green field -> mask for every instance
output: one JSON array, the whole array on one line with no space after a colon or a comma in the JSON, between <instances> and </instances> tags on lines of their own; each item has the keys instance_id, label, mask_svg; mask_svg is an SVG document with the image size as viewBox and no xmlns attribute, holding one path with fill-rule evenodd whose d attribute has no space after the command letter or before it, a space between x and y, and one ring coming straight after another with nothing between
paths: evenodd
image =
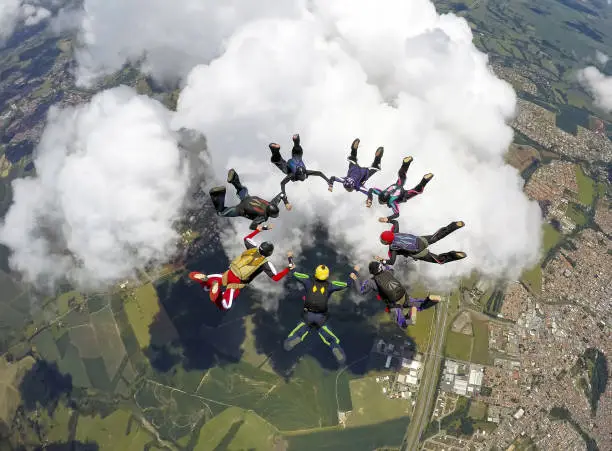
<instances>
[{"instance_id":1,"label":"green field","mask_svg":"<svg viewBox=\"0 0 612 451\"><path fill-rule=\"evenodd\" d=\"M449 331L446 340L444 348L444 353L447 358L469 361L471 356L473 336L471 336L451 331Z\"/></svg>"},{"instance_id":2,"label":"green field","mask_svg":"<svg viewBox=\"0 0 612 451\"><path fill-rule=\"evenodd\" d=\"M524 271L522 276L521 281L527 286L528 290L537 295L541 294L542 286L542 269L539 263L531 269Z\"/></svg>"},{"instance_id":3,"label":"green field","mask_svg":"<svg viewBox=\"0 0 612 451\"><path fill-rule=\"evenodd\" d=\"M59 296L56 300L56 304L58 308L58 314L61 315L67 312L70 308L69 301L74 298L77 303L83 302L83 295L77 291L69 291Z\"/></svg>"},{"instance_id":4,"label":"green field","mask_svg":"<svg viewBox=\"0 0 612 451\"><path fill-rule=\"evenodd\" d=\"M489 355L488 338L488 321L478 319L472 314L472 323L474 336L473 351L472 349L471 361L475 363L487 365L491 364L491 359Z\"/></svg>"},{"instance_id":5,"label":"green field","mask_svg":"<svg viewBox=\"0 0 612 451\"><path fill-rule=\"evenodd\" d=\"M411 337L415 342L418 351L423 352L427 350L431 328L434 320L436 306L419 312L418 311L416 324L412 325L407 328L407 335ZM445 298L440 302L448 302Z\"/></svg>"},{"instance_id":6,"label":"green field","mask_svg":"<svg viewBox=\"0 0 612 451\"><path fill-rule=\"evenodd\" d=\"M595 196L595 182L589 177L585 174L580 166L576 166L576 177L578 188L578 199L581 204L588 206L592 204Z\"/></svg>"},{"instance_id":7,"label":"green field","mask_svg":"<svg viewBox=\"0 0 612 451\"><path fill-rule=\"evenodd\" d=\"M487 412L487 405L482 402L473 400L470 404L468 414L472 419L477 420L484 420Z\"/></svg>"},{"instance_id":8,"label":"green field","mask_svg":"<svg viewBox=\"0 0 612 451\"><path fill-rule=\"evenodd\" d=\"M558 244L562 236L560 232L555 229L551 224L547 223L543 225L543 252L545 256L549 251Z\"/></svg>"},{"instance_id":9,"label":"green field","mask_svg":"<svg viewBox=\"0 0 612 451\"><path fill-rule=\"evenodd\" d=\"M147 444L153 445L153 437L136 421L130 421L131 414L128 410L115 410L111 415L104 418L99 417L79 416L77 426L76 435L76 439L83 442L93 441L98 444L100 451L135 450L143 450ZM155 446L152 446L147 449L152 450L160 449Z\"/></svg>"},{"instance_id":10,"label":"green field","mask_svg":"<svg viewBox=\"0 0 612 451\"><path fill-rule=\"evenodd\" d=\"M157 294L152 284L149 283L134 290L134 296L125 302L124 308L139 344L142 350L150 345L151 338L149 328L154 321L160 310L159 302Z\"/></svg>"},{"instance_id":11,"label":"green field","mask_svg":"<svg viewBox=\"0 0 612 451\"><path fill-rule=\"evenodd\" d=\"M193 451L226 450L271 450L279 434L277 429L253 412L234 407L225 409L222 413L207 421L200 431L198 441Z\"/></svg>"},{"instance_id":12,"label":"green field","mask_svg":"<svg viewBox=\"0 0 612 451\"><path fill-rule=\"evenodd\" d=\"M318 431L311 431L294 434L285 434L285 438L289 444L289 451L371 451L378 448L387 447L397 448L401 443L409 420L408 416L397 419L374 425L346 429L334 428Z\"/></svg>"},{"instance_id":13,"label":"green field","mask_svg":"<svg viewBox=\"0 0 612 451\"><path fill-rule=\"evenodd\" d=\"M110 306L106 307L91 315L91 322L98 338L101 355L104 362L109 379L113 379L127 353L120 336L118 327L116 323Z\"/></svg>"},{"instance_id":14,"label":"green field","mask_svg":"<svg viewBox=\"0 0 612 451\"><path fill-rule=\"evenodd\" d=\"M578 204L569 203L566 212L566 214L570 220L580 227L586 225L588 222L588 216L583 212Z\"/></svg>"},{"instance_id":15,"label":"green field","mask_svg":"<svg viewBox=\"0 0 612 451\"><path fill-rule=\"evenodd\" d=\"M379 423L398 418L407 416L410 412L410 400L402 399L389 399L386 394L382 393L382 385L376 381L376 377L364 377L366 378L355 379L350 382L350 390L353 406L353 410L349 415L346 423L348 427L356 427Z\"/></svg>"}]
</instances>

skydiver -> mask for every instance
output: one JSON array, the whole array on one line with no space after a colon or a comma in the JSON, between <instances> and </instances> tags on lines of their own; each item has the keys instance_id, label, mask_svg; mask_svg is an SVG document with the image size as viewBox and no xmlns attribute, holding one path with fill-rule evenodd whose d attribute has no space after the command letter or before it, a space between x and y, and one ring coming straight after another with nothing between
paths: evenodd
<instances>
[{"instance_id":1,"label":"skydiver","mask_svg":"<svg viewBox=\"0 0 612 451\"><path fill-rule=\"evenodd\" d=\"M245 251L231 262L228 270L221 274L212 274L206 275L199 272L191 272L188 278L199 283L209 294L210 299L220 310L225 311L231 308L234 300L238 297L240 291L262 272L276 282L280 281L290 270L294 269L291 252L288 253L288 266L279 272L268 259L274 251L274 245L266 240L259 245L252 239L263 229L263 225L259 224L256 229L244 238Z\"/></svg>"},{"instance_id":2,"label":"skydiver","mask_svg":"<svg viewBox=\"0 0 612 451\"><path fill-rule=\"evenodd\" d=\"M362 167L358 164L357 157L357 152L360 142L359 138L356 138L352 143L349 158L348 156L349 165L346 177L340 177L332 176L328 188L330 192L333 191L333 182L341 182L345 190L349 192L356 190L367 195L368 191L364 186L367 180L375 173L381 169L381 160L384 152L384 148L380 147L376 150L374 159L371 166L368 168Z\"/></svg>"},{"instance_id":3,"label":"skydiver","mask_svg":"<svg viewBox=\"0 0 612 451\"><path fill-rule=\"evenodd\" d=\"M328 311L328 304L330 296L335 292L343 290L351 285L351 278L347 279L347 282L333 281L328 281L329 269L326 265L318 265L315 270L314 279L306 274L295 272L293 274L297 281L303 285L305 292L302 319L286 338L284 342L285 350L290 351L307 336L311 329L317 330L320 338L331 350L334 356L340 365L344 364L346 360L345 354L339 343L339 339L326 324L329 316Z\"/></svg>"},{"instance_id":4,"label":"skydiver","mask_svg":"<svg viewBox=\"0 0 612 451\"><path fill-rule=\"evenodd\" d=\"M287 176L281 182L281 190L282 198L287 210L291 210L291 205L288 200L286 195L285 186L289 181L293 182L306 180L310 176L317 176L323 178L329 185L330 181L321 171L312 171L307 169L303 160L303 150L300 144L300 137L298 133L292 136L293 143L292 156L287 162L280 154L280 145L276 143L270 143L269 147L272 153L271 162Z\"/></svg>"},{"instance_id":5,"label":"skydiver","mask_svg":"<svg viewBox=\"0 0 612 451\"><path fill-rule=\"evenodd\" d=\"M393 268L378 261L374 261L369 264L369 271L372 277L361 283L358 279L358 275L351 272L350 277L358 283L354 285L358 293L363 295L372 292L376 292L378 299L384 301L386 306L384 310L390 314L391 318L400 328L404 329L411 325L416 324L416 319L417 311L421 311L434 306L442 299L437 295L429 295L425 298L413 298L409 296L404 286L395 278ZM355 268L355 272L359 269Z\"/></svg>"},{"instance_id":6,"label":"skydiver","mask_svg":"<svg viewBox=\"0 0 612 451\"><path fill-rule=\"evenodd\" d=\"M227 182L235 187L240 203L234 206L229 207L225 207L225 202L226 188L222 186L212 188L209 193L214 206L219 216L226 217L245 217L251 220L250 229L254 230L262 223L264 231L273 227L265 223L268 219L278 217L279 211L278 205L283 197L281 192L269 202L257 196L253 196L249 195L248 189L241 183L238 175L234 169L228 170Z\"/></svg>"},{"instance_id":7,"label":"skydiver","mask_svg":"<svg viewBox=\"0 0 612 451\"><path fill-rule=\"evenodd\" d=\"M446 226L439 229L432 235L418 236L405 233L399 233L399 225L396 220L392 220L392 229L381 233L380 238L382 244L389 246L388 259L377 257L383 264L394 265L398 254L416 260L420 260L432 263L443 264L466 258L465 252L452 251L441 254L434 254L429 251L428 246L435 243L455 231L465 226L464 221L458 221L452 222Z\"/></svg>"},{"instance_id":8,"label":"skydiver","mask_svg":"<svg viewBox=\"0 0 612 451\"><path fill-rule=\"evenodd\" d=\"M389 222L399 217L399 204L403 203L419 194L421 194L427 184L433 177L432 173L425 174L422 179L414 188L406 190L404 187L406 180L407 171L413 159L411 156L403 158L402 164L398 172L398 178L396 182L383 190L379 188L369 188L367 195L366 206L371 208L373 195L377 195L379 203L386 205L393 210L393 214L387 217L378 218L380 222Z\"/></svg>"}]
</instances>

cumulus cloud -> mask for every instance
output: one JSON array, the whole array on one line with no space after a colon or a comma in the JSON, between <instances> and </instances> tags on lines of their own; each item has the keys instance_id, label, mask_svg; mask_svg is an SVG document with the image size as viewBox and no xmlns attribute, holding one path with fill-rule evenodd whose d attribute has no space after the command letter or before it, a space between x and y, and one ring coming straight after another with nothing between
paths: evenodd
<instances>
[{"instance_id":1,"label":"cumulus cloud","mask_svg":"<svg viewBox=\"0 0 612 451\"><path fill-rule=\"evenodd\" d=\"M267 1L262 4L236 0L220 4L199 0L183 0L176 2L129 0L118 2L86 0L80 27L83 46L78 55L80 81L86 83L119 67L127 61L144 61L144 69L160 80L185 80L172 128L190 127L206 134L212 165L221 184L228 168L235 167L252 193L270 198L278 192L281 175L269 161L268 142L281 142L284 155L288 157L291 133L301 133L307 165L331 175L345 175L347 151L353 137L361 137L360 163L369 164L377 146L384 145L383 169L369 184L383 188L394 181L403 156L414 156L406 185L414 186L427 171L436 174L424 194L402 205L401 228L408 233L429 234L453 220L463 220L468 225L431 247L433 252L464 250L469 258L445 266L417 263L418 274L434 286L447 286L476 269L489 277L517 278L521 270L537 262L540 239L540 210L524 196L520 174L502 161L513 134L507 122L514 114L516 99L511 86L495 77L487 63L487 57L474 47L468 22L452 14L439 15L429 0L388 0L383 7L364 0ZM312 241L313 225L319 221L328 228L334 245L363 266L373 255L385 252L377 236L388 227L377 222L377 217L390 214L378 204L365 209L363 194L346 192L339 186L330 194L324 182L316 178L287 186L294 210L282 213L273 231L262 233L261 239L273 239L279 254L290 249L299 254L300 248ZM230 257L242 250L241 238L249 222L236 218L224 241Z\"/></svg>"},{"instance_id":2,"label":"cumulus cloud","mask_svg":"<svg viewBox=\"0 0 612 451\"><path fill-rule=\"evenodd\" d=\"M11 36L17 25L22 22L27 26L35 25L51 16L51 12L39 4L41 3L36 0L27 1L21 0L2 0L0 3L0 42Z\"/></svg>"},{"instance_id":3,"label":"cumulus cloud","mask_svg":"<svg viewBox=\"0 0 612 451\"><path fill-rule=\"evenodd\" d=\"M127 277L150 262L164 261L172 254L177 236L172 224L179 216L189 183L188 169L177 145L178 136L169 127L170 113L162 105L124 86L98 94L89 103L78 107L52 111L35 155L36 176L13 181L14 201L0 229L0 241L11 249L10 263L12 268L22 273L27 280L43 287L52 287L57 281L68 280L83 288L97 288Z\"/></svg>"},{"instance_id":4,"label":"cumulus cloud","mask_svg":"<svg viewBox=\"0 0 612 451\"><path fill-rule=\"evenodd\" d=\"M596 50L595 56L597 61L601 64L604 65L608 62L609 58L610 57L606 54L598 50Z\"/></svg>"},{"instance_id":5,"label":"cumulus cloud","mask_svg":"<svg viewBox=\"0 0 612 451\"><path fill-rule=\"evenodd\" d=\"M612 77L604 75L595 66L590 66L584 69L583 69L578 72L578 79L583 86L592 94L596 106L607 112L612 111Z\"/></svg>"},{"instance_id":6,"label":"cumulus cloud","mask_svg":"<svg viewBox=\"0 0 612 451\"><path fill-rule=\"evenodd\" d=\"M229 0L221 2L208 0L130 0L126 1L84 0L83 13L80 17L81 39L83 46L77 53L79 84L90 85L97 77L114 72L126 62L142 61L142 69L163 81L175 81L186 75L192 67L199 63L205 63L222 53L224 42L239 26L261 17L276 17L291 13L296 10L295 2L282 0L266 0L255 2L248 0Z\"/></svg>"}]
</instances>

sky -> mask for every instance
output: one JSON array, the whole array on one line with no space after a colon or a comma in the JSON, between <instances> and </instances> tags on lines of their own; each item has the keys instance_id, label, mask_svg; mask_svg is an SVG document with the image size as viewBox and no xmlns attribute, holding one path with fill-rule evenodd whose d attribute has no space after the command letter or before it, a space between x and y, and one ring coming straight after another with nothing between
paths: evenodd
<instances>
[{"instance_id":1,"label":"sky","mask_svg":"<svg viewBox=\"0 0 612 451\"><path fill-rule=\"evenodd\" d=\"M141 61L143 69L160 82L178 85L181 91L176 112L163 111L161 105L124 90L101 93L90 104L61 114L51 122L39 147L36 163L39 176L29 183L41 190L47 182L52 193L33 201L17 194L6 223L24 230L7 239L8 225L0 236L14 251L13 266L23 271L30 258L38 259L30 278L50 277L43 261L55 265L57 257L47 249L32 251L27 239L36 234L39 217L25 214L33 208L53 217L51 228L70 244L70 267L81 281L93 276L101 284L128 273L148 258L163 259L174 238L171 227L187 191L180 178L190 165L182 165L173 132L184 127L205 134L215 177L205 188L224 184L228 168L235 168L251 193L269 199L277 193L282 175L270 162L269 142L279 142L284 157L289 157L292 133L301 133L307 167L342 177L346 172L349 147L354 137L360 137L359 163L368 166L378 145L385 148L381 171L368 184L382 188L394 182L403 156L413 156L406 187L414 187L426 172L435 174L423 193L401 206L401 231L428 235L452 221L463 220L467 226L430 247L432 252L465 251L468 258L444 266L418 262L413 274L435 288L445 290L476 269L489 278L517 279L523 269L534 265L539 258L541 214L538 206L523 194L521 176L502 159L512 140L512 130L507 124L515 114L516 96L510 85L494 76L485 56L474 47L468 22L452 14L439 15L430 0L388 0L378 5L363 0L263 1L254 6L245 0L213 1L178 0L171 2L132 0L117 1L85 0L83 11L74 13L82 45L77 55L79 84L87 85L121 67L126 61ZM312 177L305 182L289 184L286 189L294 210L282 210L273 230L259 235L276 243L275 263L281 267L289 249L299 257L301 247L313 241L313 227L320 222L329 229L332 244L364 269L372 257L386 252L377 237L389 226L376 220L390 212L376 203L366 209L364 194L345 192L339 184L331 194L322 180ZM163 217L129 215L128 224L145 216L147 234L140 236L132 227L129 236L113 236L108 242L130 251L87 260L98 251L93 238L87 238L88 221L74 223L70 211L79 211L83 204L114 201L113 208L95 209L99 217L94 227L104 233L117 228L134 203L121 189L128 188L145 196L148 206ZM109 183L101 197L94 184L86 184L72 162L72 136L82 136L82 150L97 166L96 146L115 149L109 171L100 173L98 179L119 177L125 183ZM224 248L231 257L240 252L249 220L222 220ZM65 198L52 183L44 181L45 154L53 162L48 164L48 179L59 173L66 174L66 186L79 182L84 199L67 197L58 214L57 201ZM116 117L134 118L138 125L127 127ZM136 163L147 154L154 168ZM110 269L115 258L124 263L113 273ZM257 284L263 291L275 285L263 280ZM228 186L228 204L237 200ZM147 252L132 252L143 245ZM96 277L101 261L105 269Z\"/></svg>"}]
</instances>

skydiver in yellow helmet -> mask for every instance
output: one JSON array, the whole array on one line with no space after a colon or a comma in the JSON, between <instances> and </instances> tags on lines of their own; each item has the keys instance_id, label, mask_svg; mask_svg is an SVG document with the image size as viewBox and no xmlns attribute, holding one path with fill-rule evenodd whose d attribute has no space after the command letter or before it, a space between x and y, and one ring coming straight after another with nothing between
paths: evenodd
<instances>
[{"instance_id":1,"label":"skydiver in yellow helmet","mask_svg":"<svg viewBox=\"0 0 612 451\"><path fill-rule=\"evenodd\" d=\"M326 324L329 316L328 311L328 304L330 296L335 292L343 290L352 285L352 280L347 277L347 282L329 281L329 268L325 265L319 265L315 268L314 277L294 271L293 276L303 285L305 292L302 319L287 337L284 343L285 350L290 351L306 337L312 328L317 330L320 338L329 347L340 365L344 365L346 358L344 351L339 345L340 340Z\"/></svg>"}]
</instances>

